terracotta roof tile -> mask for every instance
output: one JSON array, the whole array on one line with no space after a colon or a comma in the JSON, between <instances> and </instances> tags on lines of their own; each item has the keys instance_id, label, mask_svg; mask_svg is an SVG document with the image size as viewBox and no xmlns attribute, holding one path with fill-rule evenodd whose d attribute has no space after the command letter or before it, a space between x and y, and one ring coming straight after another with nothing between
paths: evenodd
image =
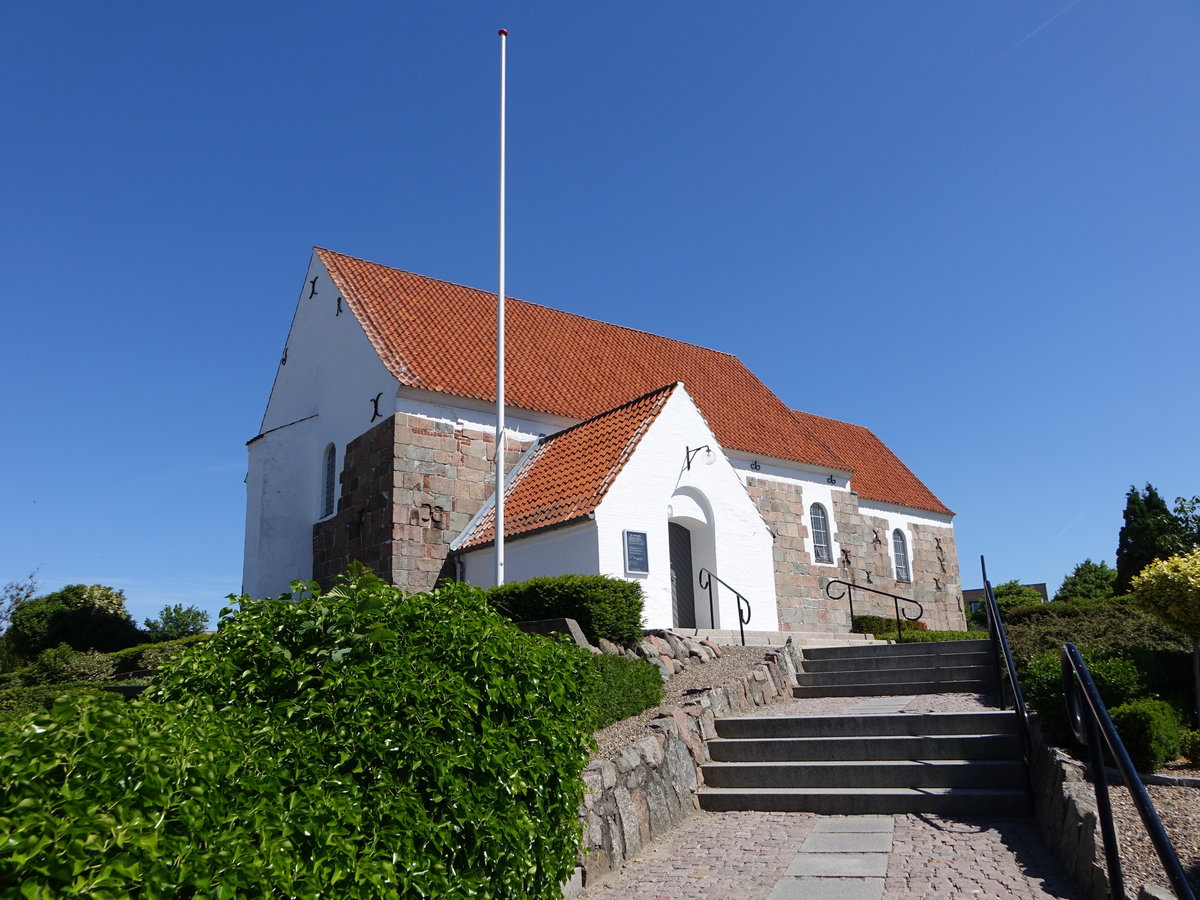
<instances>
[{"instance_id":1,"label":"terracotta roof tile","mask_svg":"<svg viewBox=\"0 0 1200 900\"><path fill-rule=\"evenodd\" d=\"M723 448L854 473L852 485L864 498L943 513L950 512L925 485L866 428L791 410L733 355L509 298L506 307L506 399L509 405L572 419L593 419L661 386L683 381ZM495 401L495 294L399 270L316 247L316 251L383 362L403 385L490 402Z\"/></svg>"},{"instance_id":2,"label":"terracotta roof tile","mask_svg":"<svg viewBox=\"0 0 1200 900\"><path fill-rule=\"evenodd\" d=\"M506 306L506 400L509 405L573 419L590 418L664 384L682 381L712 427L719 442L726 448L848 471L850 467L793 416L785 404L732 355L510 298ZM317 252L387 368L405 385L493 402L495 398L495 294L425 277L317 248Z\"/></svg>"},{"instance_id":3,"label":"terracotta roof tile","mask_svg":"<svg viewBox=\"0 0 1200 900\"><path fill-rule=\"evenodd\" d=\"M799 411L793 411L794 415L816 434L842 458L848 461L853 469L851 486L862 498L945 514L953 513L872 432L864 427Z\"/></svg>"},{"instance_id":4,"label":"terracotta roof tile","mask_svg":"<svg viewBox=\"0 0 1200 900\"><path fill-rule=\"evenodd\" d=\"M505 495L505 535L515 536L579 519L595 510L676 387L671 385L631 401L605 413L543 439L508 486ZM493 505L460 546L470 548L493 542L495 538L495 510Z\"/></svg>"}]
</instances>

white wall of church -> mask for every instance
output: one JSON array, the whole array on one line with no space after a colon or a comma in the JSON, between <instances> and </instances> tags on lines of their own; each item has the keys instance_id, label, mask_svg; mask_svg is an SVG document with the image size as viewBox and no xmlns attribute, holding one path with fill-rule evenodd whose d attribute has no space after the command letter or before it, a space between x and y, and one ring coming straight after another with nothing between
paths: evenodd
<instances>
[{"instance_id":1,"label":"white wall of church","mask_svg":"<svg viewBox=\"0 0 1200 900\"><path fill-rule=\"evenodd\" d=\"M672 498L678 496L676 517L687 514L693 529L693 585L701 567L709 568L752 601L755 627L770 630L777 629L771 534L686 390L676 389L595 512L601 573L641 581L646 596L645 617L647 628L672 627L671 575L667 525L672 512ZM644 576L625 572L624 535L626 530L646 533L650 572ZM738 620L734 595L720 592L716 627L735 628ZM715 450L713 463L707 465L703 451L696 455L689 470L686 466L686 450L707 445ZM708 626L707 596L696 587L699 627ZM696 511L688 502L697 504L711 519L706 527L696 520Z\"/></svg>"},{"instance_id":2,"label":"white wall of church","mask_svg":"<svg viewBox=\"0 0 1200 900\"><path fill-rule=\"evenodd\" d=\"M505 545L505 583L519 582L533 577L598 572L596 529L595 521L589 520L521 538L510 538ZM486 588L495 584L495 547L489 546L462 555L463 581Z\"/></svg>"},{"instance_id":3,"label":"white wall of church","mask_svg":"<svg viewBox=\"0 0 1200 900\"><path fill-rule=\"evenodd\" d=\"M387 418L394 410L397 381L380 361L357 320L343 301L338 316L338 292L324 266L313 254L286 343L286 363L280 362L259 436L249 444L243 591L255 597L275 595L287 590L290 580L312 577L312 525L321 518L325 448L331 443L336 447L336 472L340 472L347 443L371 427L374 410L373 398L379 395L379 415Z\"/></svg>"}]
</instances>

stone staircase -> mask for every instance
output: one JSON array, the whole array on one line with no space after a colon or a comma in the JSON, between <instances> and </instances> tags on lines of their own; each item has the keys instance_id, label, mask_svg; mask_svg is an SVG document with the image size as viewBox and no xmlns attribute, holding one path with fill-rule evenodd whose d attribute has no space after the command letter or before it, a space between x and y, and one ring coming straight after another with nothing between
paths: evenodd
<instances>
[{"instance_id":1,"label":"stone staircase","mask_svg":"<svg viewBox=\"0 0 1200 900\"><path fill-rule=\"evenodd\" d=\"M995 692L998 678L986 641L804 650L796 696L886 698L865 700L843 715L729 718L716 720L717 737L707 743L711 760L703 766L705 786L698 794L703 810L802 811L838 815L929 813L950 816L1027 816L1030 812L1026 770L1023 762L1016 713L991 709L946 713L900 713L916 693Z\"/></svg>"},{"instance_id":2,"label":"stone staircase","mask_svg":"<svg viewBox=\"0 0 1200 900\"><path fill-rule=\"evenodd\" d=\"M816 648L803 648L803 672L797 673L796 697L877 696L957 692L990 693L998 688L998 673L989 640L933 643L894 644Z\"/></svg>"}]
</instances>

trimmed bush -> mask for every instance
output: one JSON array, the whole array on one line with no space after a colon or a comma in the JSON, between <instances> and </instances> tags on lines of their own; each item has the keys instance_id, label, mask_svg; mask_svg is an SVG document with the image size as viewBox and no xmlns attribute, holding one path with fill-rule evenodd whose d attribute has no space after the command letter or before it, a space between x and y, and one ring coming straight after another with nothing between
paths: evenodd
<instances>
[{"instance_id":1,"label":"trimmed bush","mask_svg":"<svg viewBox=\"0 0 1200 900\"><path fill-rule=\"evenodd\" d=\"M1139 772L1152 773L1179 756L1181 731L1177 715L1170 705L1160 700L1144 698L1120 705L1110 711L1110 716L1133 763Z\"/></svg>"},{"instance_id":2,"label":"trimmed bush","mask_svg":"<svg viewBox=\"0 0 1200 900\"><path fill-rule=\"evenodd\" d=\"M1180 743L1180 752L1191 764L1200 766L1200 730L1191 730L1182 732Z\"/></svg>"},{"instance_id":3,"label":"trimmed bush","mask_svg":"<svg viewBox=\"0 0 1200 900\"><path fill-rule=\"evenodd\" d=\"M200 634L169 641L140 644L109 654L114 663L116 673L121 673L156 668L160 662L186 647L209 640L212 634Z\"/></svg>"},{"instance_id":4,"label":"trimmed bush","mask_svg":"<svg viewBox=\"0 0 1200 900\"><path fill-rule=\"evenodd\" d=\"M639 714L645 710L661 704L664 692L659 668L644 660L602 654L598 655L588 654L595 681L585 700L593 716L593 729L599 729Z\"/></svg>"},{"instance_id":5,"label":"trimmed bush","mask_svg":"<svg viewBox=\"0 0 1200 900\"><path fill-rule=\"evenodd\" d=\"M487 592L488 600L499 613L514 621L526 621L556 618L572 618L577 621L588 640L594 644L602 637L623 646L639 641L642 636L643 592L639 583L600 575L564 575L551 577L540 577L490 588Z\"/></svg>"},{"instance_id":6,"label":"trimmed bush","mask_svg":"<svg viewBox=\"0 0 1200 900\"><path fill-rule=\"evenodd\" d=\"M1140 609L1128 598L1116 598L1111 600L1043 604L1004 615L1006 630L1014 656L1019 659L1031 657L1035 653L1058 650L1066 641L1098 650L1139 647L1149 650L1172 650L1191 651L1190 641Z\"/></svg>"},{"instance_id":7,"label":"trimmed bush","mask_svg":"<svg viewBox=\"0 0 1200 900\"><path fill-rule=\"evenodd\" d=\"M987 631L958 631L928 630L924 631L918 630L902 631L902 642L908 643L933 642L946 642L976 640L984 640L989 638Z\"/></svg>"},{"instance_id":8,"label":"trimmed bush","mask_svg":"<svg viewBox=\"0 0 1200 900\"><path fill-rule=\"evenodd\" d=\"M1063 691L1060 655L1058 651L1038 653L1021 667L1019 678L1025 698L1038 714L1048 736L1059 743L1072 740ZM1119 653L1111 651L1102 654L1081 647L1081 653L1106 708L1111 709L1144 696L1146 692L1145 676L1135 663Z\"/></svg>"},{"instance_id":9,"label":"trimmed bush","mask_svg":"<svg viewBox=\"0 0 1200 900\"><path fill-rule=\"evenodd\" d=\"M95 651L79 652L64 643L42 652L34 663L20 671L21 681L26 685L47 685L77 682L107 681L116 670L110 656Z\"/></svg>"},{"instance_id":10,"label":"trimmed bush","mask_svg":"<svg viewBox=\"0 0 1200 900\"><path fill-rule=\"evenodd\" d=\"M49 710L54 706L56 700L62 699L64 707L69 707L83 698L109 694L97 684L88 684L64 684L38 685L0 689L0 713L11 715L18 715ZM0 730L7 726L0 720Z\"/></svg>"},{"instance_id":11,"label":"trimmed bush","mask_svg":"<svg viewBox=\"0 0 1200 900\"><path fill-rule=\"evenodd\" d=\"M524 634L491 612L480 590L456 583L428 594L406 595L359 568L327 594L305 582L281 600L243 600L240 611L224 618L216 635L166 662L144 699L57 704L47 713L0 727L0 832L14 836L0 856L0 895L44 896L383 897L555 898L575 863L591 722L584 703L590 680L586 653L560 642Z\"/></svg>"},{"instance_id":12,"label":"trimmed bush","mask_svg":"<svg viewBox=\"0 0 1200 900\"><path fill-rule=\"evenodd\" d=\"M889 635L895 637L897 629L896 619L892 617L873 615L855 615L852 622L852 633L874 634L878 639L888 639ZM906 619L902 616L900 620L901 635L908 632L923 632L928 630L926 625L923 621Z\"/></svg>"}]
</instances>

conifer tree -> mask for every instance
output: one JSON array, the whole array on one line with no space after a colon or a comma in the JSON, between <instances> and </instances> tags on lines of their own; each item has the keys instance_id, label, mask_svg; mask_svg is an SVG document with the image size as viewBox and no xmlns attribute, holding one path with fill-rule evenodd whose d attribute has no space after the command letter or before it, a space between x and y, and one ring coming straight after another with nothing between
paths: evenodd
<instances>
[{"instance_id":1,"label":"conifer tree","mask_svg":"<svg viewBox=\"0 0 1200 900\"><path fill-rule=\"evenodd\" d=\"M1188 546L1186 526L1171 511L1151 483L1146 483L1144 494L1132 485L1127 495L1123 526L1120 531L1116 559L1117 576L1115 589L1118 594L1128 593L1131 588L1132 579L1153 561L1166 558L1183 550Z\"/></svg>"}]
</instances>

